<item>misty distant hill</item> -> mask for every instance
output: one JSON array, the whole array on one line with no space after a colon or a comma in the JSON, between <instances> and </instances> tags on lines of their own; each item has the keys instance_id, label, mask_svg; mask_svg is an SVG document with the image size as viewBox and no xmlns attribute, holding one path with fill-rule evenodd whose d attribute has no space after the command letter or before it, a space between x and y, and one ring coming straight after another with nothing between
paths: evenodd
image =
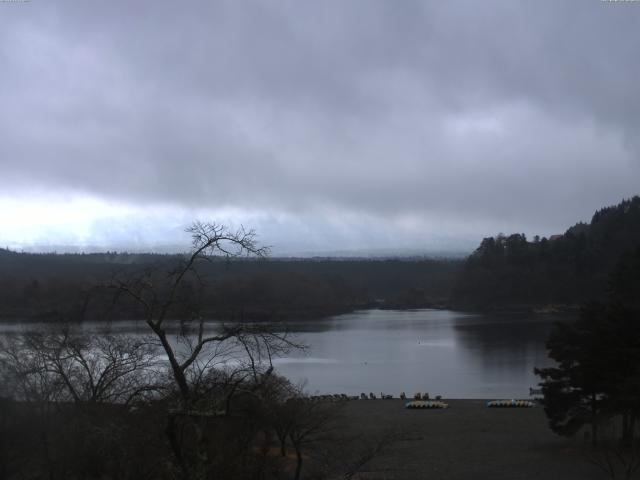
<instances>
[{"instance_id":1,"label":"misty distant hill","mask_svg":"<svg viewBox=\"0 0 640 480\"><path fill-rule=\"evenodd\" d=\"M465 263L459 274L454 290L453 303L459 307L489 309L557 304L576 305L584 301L601 299L606 292L608 274L623 255L640 247L640 197L636 196L616 205L599 209L588 223L579 223L571 227L562 235L529 240L522 234L485 238Z\"/></svg>"}]
</instances>

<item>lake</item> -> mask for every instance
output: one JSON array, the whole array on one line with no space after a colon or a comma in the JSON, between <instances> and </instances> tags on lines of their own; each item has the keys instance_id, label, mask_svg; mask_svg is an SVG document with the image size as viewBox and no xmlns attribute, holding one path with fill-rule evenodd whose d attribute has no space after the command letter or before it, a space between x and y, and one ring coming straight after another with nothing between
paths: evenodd
<instances>
[{"instance_id":1,"label":"lake","mask_svg":"<svg viewBox=\"0 0 640 480\"><path fill-rule=\"evenodd\" d=\"M343 393L353 395L372 392L378 395L382 392L396 396L402 391L412 396L415 392L427 392L447 398L528 398L530 387L536 387L538 381L532 369L552 364L546 354L544 343L555 318L540 316L519 318L512 315L482 315L443 310L424 309L407 311L367 310L312 321L290 322L289 327L298 341L307 345L308 349L274 361L276 371L297 383L302 383L309 394ZM147 332L143 322L120 322L111 324L112 331L124 334L141 334ZM0 324L0 333L9 334L25 329L25 324ZM104 325L88 322L83 328L87 330L101 330ZM27 328L39 328L32 324Z\"/></svg>"},{"instance_id":2,"label":"lake","mask_svg":"<svg viewBox=\"0 0 640 480\"><path fill-rule=\"evenodd\" d=\"M534 367L549 366L551 362L547 356L544 343L555 319L548 317L518 318L513 316L477 315L444 310L391 311L380 310L368 310L332 317L321 321L292 324L292 328L309 347L307 352L275 361L276 370L294 381L305 382L308 393L346 393L351 395L373 392L377 395L382 392L398 396L402 390L411 395L416 392L427 392L449 398L528 398L530 387L537 387L538 380L533 372Z\"/></svg>"}]
</instances>

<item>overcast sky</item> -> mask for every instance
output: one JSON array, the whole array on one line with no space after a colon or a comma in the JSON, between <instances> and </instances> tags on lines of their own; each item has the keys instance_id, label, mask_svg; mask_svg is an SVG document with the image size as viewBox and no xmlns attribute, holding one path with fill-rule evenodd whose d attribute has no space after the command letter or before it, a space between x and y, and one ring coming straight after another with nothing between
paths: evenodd
<instances>
[{"instance_id":1,"label":"overcast sky","mask_svg":"<svg viewBox=\"0 0 640 480\"><path fill-rule=\"evenodd\" d=\"M640 192L640 2L566 1L276 1L33 1L0 3L0 244L20 249L53 247L155 249L188 246L182 230L195 218L253 227L276 254L343 251L433 251L473 249L484 236L515 232L545 235L559 233L578 220L589 220L594 210Z\"/></svg>"}]
</instances>

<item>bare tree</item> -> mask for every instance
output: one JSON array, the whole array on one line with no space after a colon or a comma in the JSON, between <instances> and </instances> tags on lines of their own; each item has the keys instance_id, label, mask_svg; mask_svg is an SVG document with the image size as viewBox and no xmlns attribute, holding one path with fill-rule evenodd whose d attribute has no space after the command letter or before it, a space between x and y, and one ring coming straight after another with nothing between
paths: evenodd
<instances>
[{"instance_id":1,"label":"bare tree","mask_svg":"<svg viewBox=\"0 0 640 480\"><path fill-rule=\"evenodd\" d=\"M150 338L78 333L65 325L41 332L33 332L3 337L0 341L0 371L2 395L10 399L5 406L11 412L22 440L15 456L27 471L31 470L49 478L84 478L85 470L108 468L108 462L104 452L114 453L119 445L133 445L130 434L127 438L119 432L128 427L126 420L132 402L161 396L166 384L159 362L157 346L150 343ZM117 455L114 464L118 464L126 455ZM95 458L88 458L101 450L104 454Z\"/></svg>"},{"instance_id":2,"label":"bare tree","mask_svg":"<svg viewBox=\"0 0 640 480\"><path fill-rule=\"evenodd\" d=\"M0 340L0 371L3 377L5 387L11 388L11 397L19 400L44 402L71 401L77 403L129 403L141 396L146 395L161 388L158 378L160 368L156 348L149 337L131 337L93 334L89 335L76 333L67 325L57 329L43 332L30 332Z\"/></svg>"},{"instance_id":3,"label":"bare tree","mask_svg":"<svg viewBox=\"0 0 640 480\"><path fill-rule=\"evenodd\" d=\"M598 445L593 447L589 453L587 458L589 462L598 468L613 480L618 479L630 480L637 477L636 475L640 470L640 441L633 435L631 442L626 442L620 439L620 433L615 421L621 419L611 419L601 427L602 435Z\"/></svg>"},{"instance_id":4,"label":"bare tree","mask_svg":"<svg viewBox=\"0 0 640 480\"><path fill-rule=\"evenodd\" d=\"M290 398L284 405L283 414L289 417L289 422L287 428L287 433L296 454L296 461L295 480L299 479L301 474L304 459L303 450L307 447L313 444L328 440L328 436L335 427L338 404L334 404L325 402L314 402L305 397Z\"/></svg>"},{"instance_id":5,"label":"bare tree","mask_svg":"<svg viewBox=\"0 0 640 480\"><path fill-rule=\"evenodd\" d=\"M224 226L213 223L196 222L186 230L192 237L192 252L163 278L150 269L133 278L119 278L110 287L132 299L144 311L144 320L158 340L166 355L183 404L187 405L191 399L192 385L189 380L192 367L196 367L201 354L206 353L210 356L212 350L206 351L212 344L214 350L221 344L246 332L247 327L243 325L224 325L217 332L206 332L205 319L200 310L196 292L183 298L181 289L188 283L203 287L204 279L198 268L200 262L209 261L216 256L235 257L251 255L261 257L267 255L268 249L257 245L255 231L241 228L234 232ZM170 341L168 337L167 322L169 315L176 312L178 307L189 316L185 319L181 317L181 322L195 324L188 350L179 351Z\"/></svg>"},{"instance_id":6,"label":"bare tree","mask_svg":"<svg viewBox=\"0 0 640 480\"><path fill-rule=\"evenodd\" d=\"M200 265L217 257L229 258L245 256L264 257L269 253L267 248L258 246L255 231L241 228L234 231L220 224L196 222L186 230L192 237L192 251L174 267L164 272L159 268L148 269L138 275L117 277L108 287L131 300L142 310L145 323L156 338L167 359L177 392L177 406L169 412L166 432L177 463L184 478L201 478L211 462L204 453L207 449L203 443L207 437L203 432L210 427L203 425L223 407L228 415L232 396L242 393L259 399L273 370L272 359L299 346L290 339L286 331L268 324L208 324L201 308L201 298L207 280ZM174 338L175 320L179 320L180 329Z\"/></svg>"}]
</instances>

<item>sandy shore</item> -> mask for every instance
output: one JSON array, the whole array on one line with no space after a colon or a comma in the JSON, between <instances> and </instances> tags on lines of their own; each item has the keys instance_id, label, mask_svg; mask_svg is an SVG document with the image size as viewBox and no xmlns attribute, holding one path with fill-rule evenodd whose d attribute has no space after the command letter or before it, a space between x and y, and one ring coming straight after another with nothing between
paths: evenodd
<instances>
[{"instance_id":1,"label":"sandy shore","mask_svg":"<svg viewBox=\"0 0 640 480\"><path fill-rule=\"evenodd\" d=\"M364 467L359 479L478 479L585 480L606 478L600 470L589 461L594 455L584 438L566 439L555 435L549 430L542 406L526 409L488 409L485 400L445 400L451 408L444 410L405 410L403 400L389 400L361 400L348 402L343 411L343 420L350 430L370 436L395 435L397 439Z\"/></svg>"}]
</instances>

